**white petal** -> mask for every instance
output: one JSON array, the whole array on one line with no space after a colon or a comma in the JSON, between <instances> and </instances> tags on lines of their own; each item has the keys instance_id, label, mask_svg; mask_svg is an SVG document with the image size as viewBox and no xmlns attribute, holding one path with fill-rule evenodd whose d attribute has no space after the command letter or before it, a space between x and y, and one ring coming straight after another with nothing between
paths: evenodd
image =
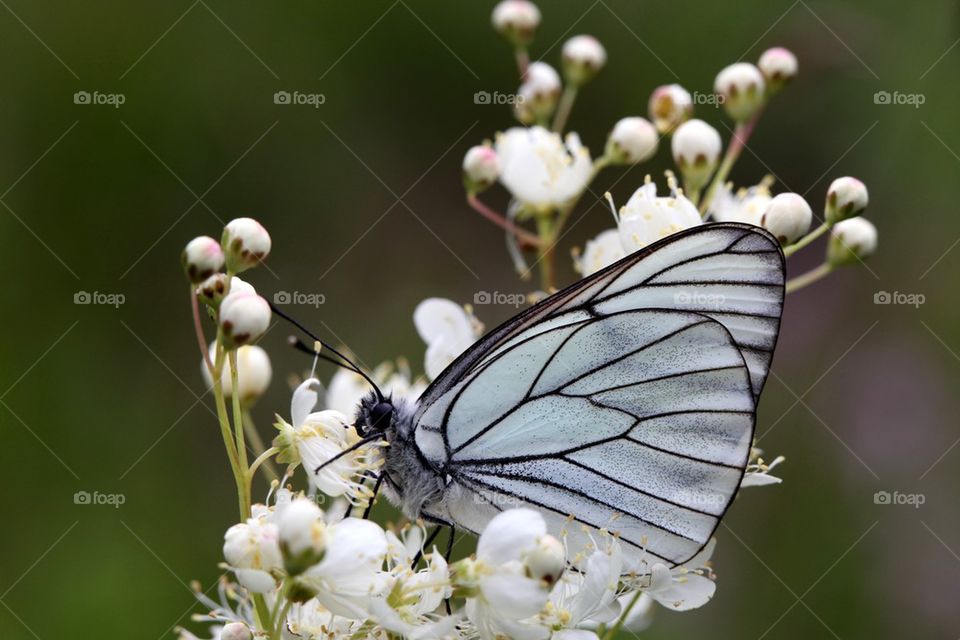
<instances>
[{"instance_id":1,"label":"white petal","mask_svg":"<svg viewBox=\"0 0 960 640\"><path fill-rule=\"evenodd\" d=\"M548 600L549 591L541 586L540 582L524 576L500 573L481 578L479 583L482 594L497 615L508 619L519 620L533 616L540 612Z\"/></svg>"},{"instance_id":2,"label":"white petal","mask_svg":"<svg viewBox=\"0 0 960 640\"><path fill-rule=\"evenodd\" d=\"M295 428L301 426L318 402L319 393L322 389L320 382L315 378L308 378L296 388L293 394L291 405L291 414L292 424Z\"/></svg>"},{"instance_id":3,"label":"white petal","mask_svg":"<svg viewBox=\"0 0 960 640\"><path fill-rule=\"evenodd\" d=\"M265 593L273 591L276 587L275 581L271 574L265 571L253 569L244 569L240 570L235 570L234 572L240 584L253 593Z\"/></svg>"},{"instance_id":4,"label":"white petal","mask_svg":"<svg viewBox=\"0 0 960 640\"><path fill-rule=\"evenodd\" d=\"M551 637L551 640L598 640L597 634L592 631L575 629L566 629L554 633Z\"/></svg>"},{"instance_id":5,"label":"white petal","mask_svg":"<svg viewBox=\"0 0 960 640\"><path fill-rule=\"evenodd\" d=\"M546 525L541 515L533 510L519 508L505 511L497 515L488 523L479 540L477 548L477 559L489 564L496 565L520 559L523 553L534 546L538 538L546 534Z\"/></svg>"}]
</instances>

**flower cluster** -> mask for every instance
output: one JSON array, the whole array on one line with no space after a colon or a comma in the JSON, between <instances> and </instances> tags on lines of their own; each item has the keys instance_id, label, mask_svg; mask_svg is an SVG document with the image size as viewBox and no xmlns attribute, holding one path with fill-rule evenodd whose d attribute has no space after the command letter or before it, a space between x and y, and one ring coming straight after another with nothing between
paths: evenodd
<instances>
[{"instance_id":1,"label":"flower cluster","mask_svg":"<svg viewBox=\"0 0 960 640\"><path fill-rule=\"evenodd\" d=\"M615 637L621 630L643 631L657 607L682 612L707 604L717 587L711 565L714 541L682 566L667 567L651 556L642 573L627 569L617 534L603 529L562 530L551 535L541 514L525 508L506 509L488 523L471 555L457 559L438 551L420 520L385 526L370 519L387 442L359 434L353 420L371 381L396 402L419 397L428 384L479 338L484 328L470 308L442 298L427 298L413 311L413 323L425 346L421 376L414 375L406 358L386 362L369 371L344 366L324 385L315 372L326 345L297 345L314 356L311 374L293 384L290 409L275 417L275 437L265 444L252 421L251 408L272 381L270 358L258 342L271 326L271 305L238 275L261 264L271 252L271 237L258 221L242 217L227 224L219 241L204 235L189 242L183 252L203 375L214 396L223 440L238 491L239 520L225 531L222 553L229 577L221 581L216 599L197 591L206 612L193 618L219 640L353 638L584 640ZM558 71L544 61L530 62L529 51L542 15L528 0L503 0L493 11L492 25L512 45L521 77L513 112L520 124L469 150L463 160L463 179L470 206L506 231L514 264L525 275L528 253L535 254L544 292L557 288L556 246L573 209L604 167L645 163L668 146L676 166L660 189L649 175L619 209L607 193L615 224L575 251L575 269L585 277L660 239L711 220L741 222L763 227L779 240L788 256L829 232L825 264L788 282L788 292L810 284L840 266L863 260L876 249L876 229L861 216L868 203L867 188L856 178L837 178L828 189L819 226L813 229L814 210L798 193L775 193L773 180L765 176L751 186L736 187L726 179L769 101L797 74L797 59L785 48L768 49L755 64L739 62L719 71L714 85L717 101L736 125L727 146L714 126L693 117L692 94L677 83L654 88L647 118L631 115L614 124L598 158L593 156L575 132L564 131L578 94L607 64L606 50L594 36L578 35L564 43ZM782 481L771 474L784 457L765 462L759 449L752 449L741 487L773 485ZM503 215L478 197L498 182L510 195ZM261 472L270 487L262 503L252 501L253 482ZM183 628L181 639L197 638Z\"/></svg>"}]
</instances>

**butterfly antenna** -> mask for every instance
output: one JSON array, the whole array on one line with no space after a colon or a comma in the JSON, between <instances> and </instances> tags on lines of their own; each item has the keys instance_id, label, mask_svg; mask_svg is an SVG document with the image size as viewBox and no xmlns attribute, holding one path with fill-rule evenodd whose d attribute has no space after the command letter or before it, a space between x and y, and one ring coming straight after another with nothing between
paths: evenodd
<instances>
[{"instance_id":1,"label":"butterfly antenna","mask_svg":"<svg viewBox=\"0 0 960 640\"><path fill-rule=\"evenodd\" d=\"M362 439L356 443L338 453L329 459L317 466L313 471L314 475L318 474L322 470L326 467L339 459L376 440L382 439L383 435L380 433L375 433Z\"/></svg>"},{"instance_id":2,"label":"butterfly antenna","mask_svg":"<svg viewBox=\"0 0 960 640\"><path fill-rule=\"evenodd\" d=\"M326 361L351 371L359 375L373 387L379 401L383 401L384 397L381 391L374 381L352 361L334 348L328 343L322 340L300 322L280 309L274 303L269 303L273 313L290 323L311 338L325 350L330 352L340 360L324 356L316 349L310 349L304 344L302 349L298 344L303 344L299 340L292 346L302 351L305 347L308 353Z\"/></svg>"}]
</instances>

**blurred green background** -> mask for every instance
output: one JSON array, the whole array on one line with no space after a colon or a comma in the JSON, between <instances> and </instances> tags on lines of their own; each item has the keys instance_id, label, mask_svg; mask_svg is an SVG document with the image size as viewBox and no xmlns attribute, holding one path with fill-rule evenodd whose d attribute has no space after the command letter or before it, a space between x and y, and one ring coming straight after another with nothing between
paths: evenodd
<instances>
[{"instance_id":1,"label":"blurred green background","mask_svg":"<svg viewBox=\"0 0 960 640\"><path fill-rule=\"evenodd\" d=\"M0 346L0 476L5 517L0 536L0 638L166 638L196 610L188 582L215 583L224 529L236 518L232 482L200 371L179 255L184 242L199 234L219 236L223 221L245 214L259 218L273 235L274 255L250 278L266 296L281 290L324 294L325 305L296 309L302 319L371 364L405 354L419 371L423 349L410 320L415 303L429 295L470 302L477 291L527 292L511 270L501 233L467 208L460 183L460 162L465 149L513 123L508 107L474 104L475 91L513 91L517 83L509 49L489 27L490 2L62 2L1 0L0 12L0 228L3 316ZM789 299L773 374L760 409L761 447L788 457L782 487L747 490L718 532L718 592L712 604L686 615L661 611L648 638L956 638L960 633L960 532L958 528L960 327L957 321L958 217L960 24L956 2L852 2L744 0L731 3L598 1L540 3L545 18L531 53L556 65L563 39L581 32L597 35L609 51L609 64L579 99L570 123L596 153L618 117L645 114L647 97L655 85L672 82L707 93L718 70L732 61L755 60L767 46L786 45L800 57L801 75L769 108L732 178L751 185L769 170L779 178L777 189L805 193L817 211L832 177L858 175L871 189L869 216L880 229L881 249L867 268L851 268ZM278 327L263 342L274 360L274 384L254 411L265 434L274 412L288 413L288 376L307 364L284 345L287 327ZM665 144L654 161L633 170L607 169L594 184L624 202L648 171L658 177L670 164ZM587 197L563 253L610 224L606 207ZM324 94L320 108L273 103L280 90ZM124 494L122 507L73 504L77 491ZM924 494L922 507L874 504L876 491ZM923 306L874 305L878 291L924 294ZM77 91L123 94L122 106L74 104ZM79 291L123 294L122 306L73 304ZM874 103L878 90L925 96L921 107ZM793 276L820 262L822 244L791 259ZM513 314L512 307L485 306L477 313L490 327ZM729 136L729 123L705 105L697 113ZM507 196L497 188L485 197L500 208Z\"/></svg>"}]
</instances>

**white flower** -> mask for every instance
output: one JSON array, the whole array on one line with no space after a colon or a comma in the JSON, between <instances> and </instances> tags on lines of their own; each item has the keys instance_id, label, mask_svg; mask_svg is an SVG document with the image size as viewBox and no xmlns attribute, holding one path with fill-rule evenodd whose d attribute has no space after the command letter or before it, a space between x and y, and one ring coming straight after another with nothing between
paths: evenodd
<instances>
[{"instance_id":1,"label":"white flower","mask_svg":"<svg viewBox=\"0 0 960 640\"><path fill-rule=\"evenodd\" d=\"M277 513L277 523L280 547L288 574L297 575L321 560L325 551L327 534L323 511L310 499L300 497L281 507Z\"/></svg>"},{"instance_id":2,"label":"white flower","mask_svg":"<svg viewBox=\"0 0 960 640\"><path fill-rule=\"evenodd\" d=\"M671 143L673 157L682 174L689 189L698 189L706 183L718 162L722 146L721 138L717 130L702 120L694 119L685 122L679 126L673 134Z\"/></svg>"},{"instance_id":3,"label":"white flower","mask_svg":"<svg viewBox=\"0 0 960 640\"><path fill-rule=\"evenodd\" d=\"M684 565L671 569L660 563L653 564L650 573L632 579L631 587L643 589L644 593L663 606L676 611L687 611L705 605L713 596L717 586L710 576L709 561L717 542L712 538L702 551Z\"/></svg>"},{"instance_id":4,"label":"white flower","mask_svg":"<svg viewBox=\"0 0 960 640\"><path fill-rule=\"evenodd\" d=\"M624 257L625 253L618 229L609 229L600 233L593 239L587 241L581 254L575 263L577 270L585 277L597 272Z\"/></svg>"},{"instance_id":5,"label":"white flower","mask_svg":"<svg viewBox=\"0 0 960 640\"><path fill-rule=\"evenodd\" d=\"M525 76L517 94L516 110L518 118L525 123L530 123L547 119L553 113L561 92L561 83L560 76L553 67L544 62L536 61L529 65Z\"/></svg>"},{"instance_id":6,"label":"white flower","mask_svg":"<svg viewBox=\"0 0 960 640\"><path fill-rule=\"evenodd\" d=\"M755 462L748 464L744 477L741 482L741 487L760 486L765 486L782 483L782 479L769 474L769 472L785 460L784 456L778 456L769 464L764 463L762 459L758 457Z\"/></svg>"},{"instance_id":7,"label":"white flower","mask_svg":"<svg viewBox=\"0 0 960 640\"><path fill-rule=\"evenodd\" d=\"M238 218L231 221L225 226L220 243L225 253L227 270L236 274L257 265L268 257L271 247L271 239L265 228L257 221L251 218Z\"/></svg>"},{"instance_id":8,"label":"white flower","mask_svg":"<svg viewBox=\"0 0 960 640\"><path fill-rule=\"evenodd\" d=\"M182 262L189 280L194 284L198 284L223 268L225 261L224 254L219 243L209 236L200 236L190 241L186 246L182 254Z\"/></svg>"},{"instance_id":9,"label":"white flower","mask_svg":"<svg viewBox=\"0 0 960 640\"><path fill-rule=\"evenodd\" d=\"M233 525L225 533L223 552L225 559L242 585L253 593L266 593L275 589L275 581L271 572L282 570L283 564L278 541L278 527L261 516L249 518L246 522Z\"/></svg>"},{"instance_id":10,"label":"white flower","mask_svg":"<svg viewBox=\"0 0 960 640\"><path fill-rule=\"evenodd\" d=\"M758 61L758 67L763 74L769 87L773 89L778 89L795 77L798 71L798 64L796 56L788 49L781 47L774 47L763 52Z\"/></svg>"},{"instance_id":11,"label":"white flower","mask_svg":"<svg viewBox=\"0 0 960 640\"><path fill-rule=\"evenodd\" d=\"M845 265L866 257L875 252L878 240L878 235L875 226L867 220L861 217L855 217L838 222L832 229L828 244L827 261L834 266Z\"/></svg>"},{"instance_id":12,"label":"white flower","mask_svg":"<svg viewBox=\"0 0 960 640\"><path fill-rule=\"evenodd\" d=\"M862 181L852 177L841 177L833 181L828 190L825 212L826 221L833 224L845 219L860 215L868 205L869 199L867 188Z\"/></svg>"},{"instance_id":13,"label":"white flower","mask_svg":"<svg viewBox=\"0 0 960 640\"><path fill-rule=\"evenodd\" d=\"M252 635L248 626L242 622L232 622L224 625L220 633L219 640L251 640Z\"/></svg>"},{"instance_id":14,"label":"white flower","mask_svg":"<svg viewBox=\"0 0 960 640\"><path fill-rule=\"evenodd\" d=\"M245 345L236 350L238 377L238 385L241 401L247 404L255 400L265 392L271 380L272 370L269 356L264 349L256 345ZM221 376L222 387L226 398L230 398L232 394L232 381L229 367L229 363L225 362ZM213 380L206 361L202 361L201 368L203 377L208 388L212 388ZM209 348L211 362L215 360L216 343L212 342Z\"/></svg>"},{"instance_id":15,"label":"white flower","mask_svg":"<svg viewBox=\"0 0 960 640\"><path fill-rule=\"evenodd\" d=\"M496 30L517 46L523 46L531 40L541 19L541 14L538 8L533 3L526 0L505 0L496 5L492 14L492 24Z\"/></svg>"},{"instance_id":16,"label":"white flower","mask_svg":"<svg viewBox=\"0 0 960 640\"><path fill-rule=\"evenodd\" d=\"M632 164L642 162L650 158L656 153L658 146L658 136L656 128L646 119L639 117L627 117L618 121L608 137L606 155L616 162L627 164Z\"/></svg>"},{"instance_id":17,"label":"white flower","mask_svg":"<svg viewBox=\"0 0 960 640\"><path fill-rule=\"evenodd\" d=\"M784 245L795 242L809 230L812 219L812 211L809 205L801 195L793 193L782 193L775 196L770 202L761 219L762 226L766 229Z\"/></svg>"},{"instance_id":18,"label":"white flower","mask_svg":"<svg viewBox=\"0 0 960 640\"><path fill-rule=\"evenodd\" d=\"M321 386L317 379L310 378L297 387L291 402L291 424L279 418L275 426L280 432L274 443L281 451L277 461L293 464L301 463L312 485L328 496L337 497L343 496L351 505L366 505L373 493L363 482L365 472L376 468L380 463L380 456L374 452L375 444L362 447L348 454L340 455L344 451L358 443L361 439L344 414L334 410L314 412Z\"/></svg>"},{"instance_id":19,"label":"white flower","mask_svg":"<svg viewBox=\"0 0 960 640\"><path fill-rule=\"evenodd\" d=\"M647 182L635 192L625 206L620 209L618 226L622 245L627 254L679 231L701 224L702 219L695 205L674 187L670 197L657 197L657 188L653 182Z\"/></svg>"},{"instance_id":20,"label":"white flower","mask_svg":"<svg viewBox=\"0 0 960 640\"><path fill-rule=\"evenodd\" d=\"M322 561L306 571L301 578L303 584L309 586L316 594L316 599L333 614L353 619L365 619L370 598L383 590L388 583L387 576L382 570L387 554L387 541L384 531L374 522L357 518L347 518L328 527L326 550Z\"/></svg>"},{"instance_id":21,"label":"white flower","mask_svg":"<svg viewBox=\"0 0 960 640\"><path fill-rule=\"evenodd\" d=\"M490 145L485 144L471 147L465 155L462 165L465 185L469 191L475 192L487 188L496 181L499 171L499 165L497 155Z\"/></svg>"},{"instance_id":22,"label":"white flower","mask_svg":"<svg viewBox=\"0 0 960 640\"><path fill-rule=\"evenodd\" d=\"M243 291L235 292L231 291L222 300L219 310L219 323L229 349L230 348L254 342L268 329L271 317L271 310L268 302L262 297L254 293Z\"/></svg>"},{"instance_id":23,"label":"white flower","mask_svg":"<svg viewBox=\"0 0 960 640\"><path fill-rule=\"evenodd\" d=\"M666 134L672 132L681 124L690 118L693 112L692 96L688 91L678 84L658 86L652 93L648 105L649 116L660 133Z\"/></svg>"},{"instance_id":24,"label":"white flower","mask_svg":"<svg viewBox=\"0 0 960 640\"><path fill-rule=\"evenodd\" d=\"M459 562L455 568L455 586L465 589L468 594L465 612L482 639L489 640L504 636L520 640L545 638L548 634L544 628L523 621L538 614L547 602L549 591L543 582L527 576L525 560L546 534L546 525L541 515L529 509L511 509L498 514L488 524L479 539L475 559L468 558Z\"/></svg>"},{"instance_id":25,"label":"white flower","mask_svg":"<svg viewBox=\"0 0 960 640\"><path fill-rule=\"evenodd\" d=\"M571 201L585 189L593 174L592 162L588 150L581 145L579 137L573 133L568 134L564 143L558 134L539 126L529 128L515 127L497 135L495 147L501 164L500 180L516 199L530 207L543 210L556 209Z\"/></svg>"},{"instance_id":26,"label":"white flower","mask_svg":"<svg viewBox=\"0 0 960 640\"><path fill-rule=\"evenodd\" d=\"M581 85L590 79L604 66L607 56L605 49L595 37L588 35L577 35L566 41L562 49L562 55L564 74L568 82L575 85Z\"/></svg>"},{"instance_id":27,"label":"white flower","mask_svg":"<svg viewBox=\"0 0 960 640\"><path fill-rule=\"evenodd\" d=\"M759 69L751 63L740 62L728 66L719 72L715 79L714 88L715 92L723 98L723 105L729 116L739 122L749 119L765 101L765 83L763 75Z\"/></svg>"},{"instance_id":28,"label":"white flower","mask_svg":"<svg viewBox=\"0 0 960 640\"><path fill-rule=\"evenodd\" d=\"M585 550L574 560L581 572L567 572L551 593L550 601L541 617L541 623L553 629L563 629L553 633L552 639L584 637L589 631L576 631L577 627L594 628L598 625L611 623L620 616L621 607L617 599L621 577L624 571L620 544L609 534L601 533L602 543L592 545L599 548Z\"/></svg>"},{"instance_id":29,"label":"white flower","mask_svg":"<svg viewBox=\"0 0 960 640\"><path fill-rule=\"evenodd\" d=\"M429 298L418 304L413 315L414 324L420 336L427 345L424 366L428 378L433 379L455 359L477 340L477 322L463 307L450 300L441 298Z\"/></svg>"},{"instance_id":30,"label":"white flower","mask_svg":"<svg viewBox=\"0 0 960 640\"><path fill-rule=\"evenodd\" d=\"M709 214L712 219L719 222L740 222L760 226L762 217L772 199L769 189L766 184L762 183L746 189L741 189L733 193L730 183L723 185L718 189L710 203Z\"/></svg>"}]
</instances>

